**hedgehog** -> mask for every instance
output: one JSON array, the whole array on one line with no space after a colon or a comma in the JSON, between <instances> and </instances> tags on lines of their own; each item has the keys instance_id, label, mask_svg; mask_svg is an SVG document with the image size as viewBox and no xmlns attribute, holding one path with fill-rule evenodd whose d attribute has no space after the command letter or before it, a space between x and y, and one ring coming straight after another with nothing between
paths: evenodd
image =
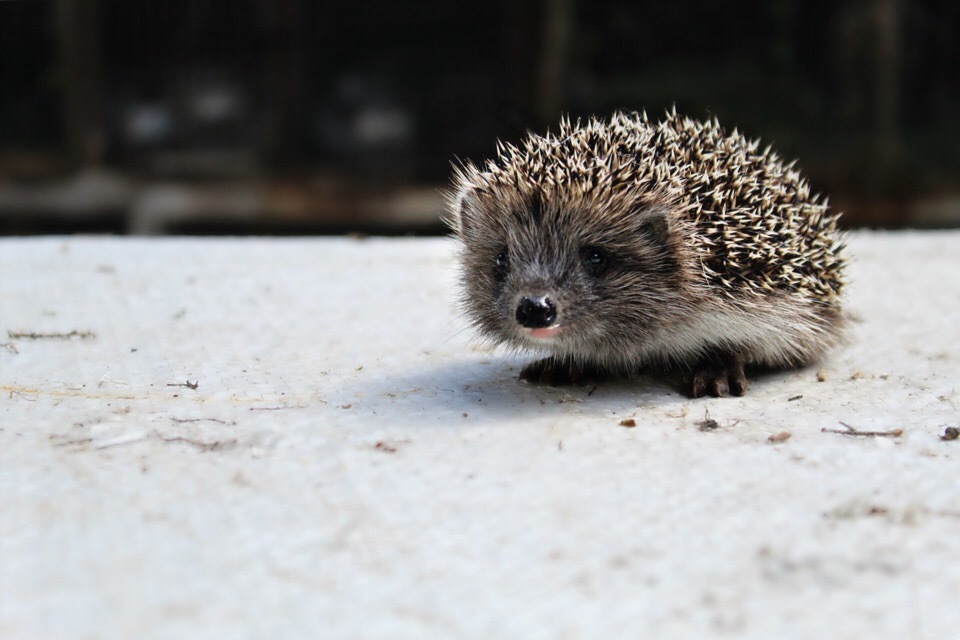
<instances>
[{"instance_id":1,"label":"hedgehog","mask_svg":"<svg viewBox=\"0 0 960 640\"><path fill-rule=\"evenodd\" d=\"M497 142L496 157L479 165L468 161L454 164L448 222L459 243L461 307L483 340L543 356L522 368L520 378L531 383L576 384L643 373L675 373L690 397L742 395L748 390L746 372L794 368L810 364L841 342L845 324L840 302L844 268L844 241L826 198L814 193L798 170L760 142L722 128L716 118L700 122L673 111L655 123L644 114L617 112L607 120L563 118L556 133L530 134L518 145Z\"/></svg>"}]
</instances>

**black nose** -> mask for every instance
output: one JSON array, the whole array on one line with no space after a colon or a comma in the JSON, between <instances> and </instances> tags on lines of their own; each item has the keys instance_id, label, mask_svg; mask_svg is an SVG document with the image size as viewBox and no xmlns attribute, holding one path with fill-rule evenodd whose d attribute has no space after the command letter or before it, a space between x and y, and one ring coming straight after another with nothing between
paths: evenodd
<instances>
[{"instance_id":1,"label":"black nose","mask_svg":"<svg viewBox=\"0 0 960 640\"><path fill-rule=\"evenodd\" d=\"M523 297L518 305L516 312L516 320L521 326L532 329L548 327L555 322L557 315L557 310L555 305L548 297Z\"/></svg>"}]
</instances>

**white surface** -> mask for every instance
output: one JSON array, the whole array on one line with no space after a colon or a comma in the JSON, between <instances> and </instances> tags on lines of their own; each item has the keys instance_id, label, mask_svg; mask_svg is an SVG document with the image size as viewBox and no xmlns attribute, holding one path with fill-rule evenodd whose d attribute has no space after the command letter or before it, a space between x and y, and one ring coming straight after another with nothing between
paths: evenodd
<instances>
[{"instance_id":1,"label":"white surface","mask_svg":"<svg viewBox=\"0 0 960 640\"><path fill-rule=\"evenodd\" d=\"M656 381L564 389L530 387L514 379L523 360L477 350L454 310L452 245L446 240L235 240L9 239L0 241L0 332L95 332L95 339L10 339L1 334L0 379L0 635L4 638L486 638L746 637L761 638L960 638L960 441L941 442L944 426L960 424L960 233L853 235L849 308L859 316L850 345L822 365L828 380L818 383L815 368L755 380L746 398L690 401ZM865 429L903 428L901 438L854 438L820 431L840 421ZM710 433L697 429L706 409L723 427ZM780 445L766 438L786 430L793 436ZM635 417L637 428L618 426L624 417ZM197 389L167 386L190 380Z\"/></svg>"}]
</instances>

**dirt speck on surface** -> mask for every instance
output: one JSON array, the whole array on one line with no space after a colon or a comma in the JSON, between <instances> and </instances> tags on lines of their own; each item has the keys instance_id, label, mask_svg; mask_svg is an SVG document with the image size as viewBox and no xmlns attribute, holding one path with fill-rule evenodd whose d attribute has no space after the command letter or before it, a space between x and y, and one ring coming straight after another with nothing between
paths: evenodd
<instances>
[{"instance_id":1,"label":"dirt speck on surface","mask_svg":"<svg viewBox=\"0 0 960 640\"><path fill-rule=\"evenodd\" d=\"M712 431L717 429L721 426L715 419L710 418L709 411L705 411L704 419L696 423L700 431Z\"/></svg>"},{"instance_id":2,"label":"dirt speck on surface","mask_svg":"<svg viewBox=\"0 0 960 640\"><path fill-rule=\"evenodd\" d=\"M627 427L629 428L636 427L636 423L635 419L631 418L626 418L628 419L623 419L619 421L619 426Z\"/></svg>"},{"instance_id":3,"label":"dirt speck on surface","mask_svg":"<svg viewBox=\"0 0 960 640\"><path fill-rule=\"evenodd\" d=\"M787 431L783 431L776 434L771 435L767 439L769 443L775 444L784 442L789 439L793 435Z\"/></svg>"},{"instance_id":4,"label":"dirt speck on surface","mask_svg":"<svg viewBox=\"0 0 960 640\"><path fill-rule=\"evenodd\" d=\"M714 431L723 427L733 427L740 423L739 418L725 425L721 425L718 421L710 417L709 411L705 410L704 415L704 419L695 423L701 432Z\"/></svg>"},{"instance_id":5,"label":"dirt speck on surface","mask_svg":"<svg viewBox=\"0 0 960 640\"><path fill-rule=\"evenodd\" d=\"M187 388L192 390L196 390L199 386L199 381L191 382L188 380L183 383L167 383L166 386L168 387Z\"/></svg>"}]
</instances>

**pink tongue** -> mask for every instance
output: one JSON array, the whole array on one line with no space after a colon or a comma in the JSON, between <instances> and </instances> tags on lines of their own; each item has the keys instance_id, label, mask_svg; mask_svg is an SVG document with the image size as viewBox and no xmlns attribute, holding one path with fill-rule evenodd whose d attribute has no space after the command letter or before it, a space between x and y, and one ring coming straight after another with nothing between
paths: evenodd
<instances>
[{"instance_id":1,"label":"pink tongue","mask_svg":"<svg viewBox=\"0 0 960 640\"><path fill-rule=\"evenodd\" d=\"M549 338L555 336L559 331L559 327L548 327L546 328L531 329L529 332L529 336L536 338Z\"/></svg>"}]
</instances>

